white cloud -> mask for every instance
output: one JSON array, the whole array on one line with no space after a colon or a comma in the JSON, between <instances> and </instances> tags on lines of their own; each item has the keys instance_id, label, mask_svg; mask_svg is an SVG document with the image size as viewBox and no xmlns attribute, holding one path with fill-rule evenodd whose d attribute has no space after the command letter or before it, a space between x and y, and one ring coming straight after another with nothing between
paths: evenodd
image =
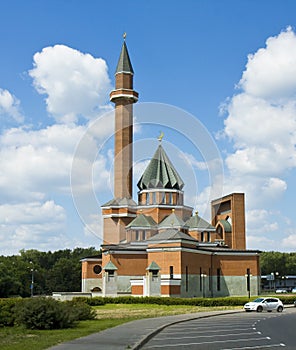
<instances>
[{"instance_id":1,"label":"white cloud","mask_svg":"<svg viewBox=\"0 0 296 350\"><path fill-rule=\"evenodd\" d=\"M266 237L260 236L248 235L247 238L247 249L258 249L264 251L268 251L277 250L276 247L278 247L278 242L274 240L270 239Z\"/></svg>"},{"instance_id":2,"label":"white cloud","mask_svg":"<svg viewBox=\"0 0 296 350\"><path fill-rule=\"evenodd\" d=\"M65 229L66 214L64 208L58 205L52 201L11 204L0 205L0 222L1 232L0 236L2 244L1 245L1 253L15 253L21 249L27 248L52 246L53 241L59 238L61 243L62 232L63 234Z\"/></svg>"},{"instance_id":3,"label":"white cloud","mask_svg":"<svg viewBox=\"0 0 296 350\"><path fill-rule=\"evenodd\" d=\"M268 38L265 47L248 56L248 61L238 85L239 92L231 98L228 98L222 107L227 114L224 124L224 134L233 144L233 152L228 152L225 161L228 171L224 187L225 193L237 191L245 192L248 211L247 219L248 243L252 248L256 247L267 250L272 247L285 247L278 237L278 243L274 237L282 235L283 227L292 224L283 219L283 214L274 210L279 207L279 201L287 190L289 186L285 176L296 168L296 37L291 28L287 28L277 36Z\"/></svg>"},{"instance_id":4,"label":"white cloud","mask_svg":"<svg viewBox=\"0 0 296 350\"><path fill-rule=\"evenodd\" d=\"M279 225L277 221L275 221L279 219L279 214L265 209L254 209L252 210L247 211L246 215L248 230L251 234L257 233L258 234L269 233L277 231L279 227Z\"/></svg>"},{"instance_id":5,"label":"white cloud","mask_svg":"<svg viewBox=\"0 0 296 350\"><path fill-rule=\"evenodd\" d=\"M76 50L63 45L56 45L52 47L47 47L34 55L34 67L29 73L33 80L34 85L37 91L41 94L46 94L47 111L54 116L58 122L70 123L77 121L78 117L92 118L96 116L101 112L110 109L108 103L111 86L106 63L103 59L93 57L89 54L84 54Z\"/></svg>"},{"instance_id":6,"label":"white cloud","mask_svg":"<svg viewBox=\"0 0 296 350\"><path fill-rule=\"evenodd\" d=\"M282 244L283 248L291 250L293 249L294 251L296 248L296 233L289 235L283 239Z\"/></svg>"},{"instance_id":7,"label":"white cloud","mask_svg":"<svg viewBox=\"0 0 296 350\"><path fill-rule=\"evenodd\" d=\"M64 210L61 206L57 205L52 201L47 201L41 204L38 202L32 202L24 204L5 204L0 206L0 222L2 225L31 224L43 223L45 217L46 218L59 222L63 222L65 219L65 214Z\"/></svg>"},{"instance_id":8,"label":"white cloud","mask_svg":"<svg viewBox=\"0 0 296 350\"><path fill-rule=\"evenodd\" d=\"M283 31L277 36L268 38L266 42L266 47L260 49L254 54L248 56L248 63L239 85L246 93L257 97L269 100L286 100L292 97L295 97L296 87L296 37L291 27L289 27L284 31Z\"/></svg>"},{"instance_id":9,"label":"white cloud","mask_svg":"<svg viewBox=\"0 0 296 350\"><path fill-rule=\"evenodd\" d=\"M11 201L20 200L24 201L39 200L45 198L49 193L59 191L70 193L69 188L69 177L74 149L78 138L82 135L83 127L67 127L64 125L56 125L39 130L28 130L21 128L7 130L0 136L0 166L1 170L0 179L0 188L2 195L2 200Z\"/></svg>"},{"instance_id":10,"label":"white cloud","mask_svg":"<svg viewBox=\"0 0 296 350\"><path fill-rule=\"evenodd\" d=\"M235 152L227 157L226 163L232 174L237 175L253 174L257 176L273 177L282 175L288 169L296 167L296 106L295 102L296 90L296 51L296 34L289 28L276 37L269 38L266 43L266 48L259 49L254 55L249 56L247 66L239 85L243 91L229 99L226 108L228 115L225 121L224 133L234 142Z\"/></svg>"},{"instance_id":11,"label":"white cloud","mask_svg":"<svg viewBox=\"0 0 296 350\"><path fill-rule=\"evenodd\" d=\"M83 149L79 159L81 174L80 183L91 187L92 191L105 190L108 186L110 174L108 168L108 151L98 153L99 147L105 138L109 138L110 126L106 123L100 123L100 127L93 128L89 131L86 126L80 126L60 124L53 125L39 130L34 130L24 127L14 128L3 131L0 137L0 190L1 194L0 205L0 224L1 228L0 239L2 235L6 246L1 245L1 254L17 253L20 249L33 247L48 250L61 248L61 245L73 247L74 243L81 244L80 240L68 232L67 221L73 219L68 218L69 212L69 204L72 200L70 177L73 159L77 145L82 138L87 134ZM87 211L85 215L88 216L98 212L100 203L96 202L91 208L85 207ZM89 171L90 183L85 175L87 168ZM80 233L83 233L83 223L81 223ZM88 197L85 203L89 204ZM71 215L76 215L72 211Z\"/></svg>"},{"instance_id":12,"label":"white cloud","mask_svg":"<svg viewBox=\"0 0 296 350\"><path fill-rule=\"evenodd\" d=\"M20 109L20 101L7 90L1 89L0 87L0 116L6 116L13 119L15 121L19 123L23 122L24 121L24 117L21 112Z\"/></svg>"}]
</instances>

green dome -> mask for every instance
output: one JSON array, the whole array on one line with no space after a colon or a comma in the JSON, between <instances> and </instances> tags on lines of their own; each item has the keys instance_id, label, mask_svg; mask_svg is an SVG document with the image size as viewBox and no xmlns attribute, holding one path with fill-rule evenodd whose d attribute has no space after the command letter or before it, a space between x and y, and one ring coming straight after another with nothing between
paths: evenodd
<instances>
[{"instance_id":1,"label":"green dome","mask_svg":"<svg viewBox=\"0 0 296 350\"><path fill-rule=\"evenodd\" d=\"M182 190L184 183L176 170L172 164L164 150L160 144L153 157L149 163L147 167L139 181L137 185L140 190L157 188Z\"/></svg>"}]
</instances>

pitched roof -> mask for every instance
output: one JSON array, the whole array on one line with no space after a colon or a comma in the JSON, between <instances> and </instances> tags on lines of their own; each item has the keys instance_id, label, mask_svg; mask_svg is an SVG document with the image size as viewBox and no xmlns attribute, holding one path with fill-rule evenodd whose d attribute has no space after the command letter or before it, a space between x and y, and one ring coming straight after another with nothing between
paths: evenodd
<instances>
[{"instance_id":1,"label":"pitched roof","mask_svg":"<svg viewBox=\"0 0 296 350\"><path fill-rule=\"evenodd\" d=\"M185 224L188 226L189 226L189 230L195 229L199 231L215 231L215 227L213 226L209 223L196 214L195 215L191 217L187 220Z\"/></svg>"},{"instance_id":2,"label":"pitched roof","mask_svg":"<svg viewBox=\"0 0 296 350\"><path fill-rule=\"evenodd\" d=\"M170 215L163 219L161 223L159 223L159 228L166 228L164 227L171 228L179 228L184 226L185 224L183 220L173 212Z\"/></svg>"},{"instance_id":3,"label":"pitched roof","mask_svg":"<svg viewBox=\"0 0 296 350\"><path fill-rule=\"evenodd\" d=\"M157 271L161 270L161 269L158 264L153 261L152 261L150 265L146 268L146 270L153 271Z\"/></svg>"},{"instance_id":4,"label":"pitched roof","mask_svg":"<svg viewBox=\"0 0 296 350\"><path fill-rule=\"evenodd\" d=\"M178 240L182 240L193 241L198 242L198 241L189 235L176 229L168 229L166 230L153 236L146 240L147 243L158 241L163 241Z\"/></svg>"},{"instance_id":5,"label":"pitched roof","mask_svg":"<svg viewBox=\"0 0 296 350\"><path fill-rule=\"evenodd\" d=\"M145 214L140 214L125 227L127 228L136 227L140 227L147 228L156 227L156 223L152 217L144 215Z\"/></svg>"},{"instance_id":6,"label":"pitched roof","mask_svg":"<svg viewBox=\"0 0 296 350\"><path fill-rule=\"evenodd\" d=\"M136 206L137 204L133 199L129 198L115 198L102 205L102 207L117 206Z\"/></svg>"},{"instance_id":7,"label":"pitched roof","mask_svg":"<svg viewBox=\"0 0 296 350\"><path fill-rule=\"evenodd\" d=\"M117 270L117 267L110 261L104 266L103 270L107 271L109 270L114 271L112 270Z\"/></svg>"},{"instance_id":8,"label":"pitched roof","mask_svg":"<svg viewBox=\"0 0 296 350\"><path fill-rule=\"evenodd\" d=\"M174 167L160 143L153 157L150 161L142 176L139 181L137 185L140 190L152 188L161 188L182 190L184 186L184 182L183 181Z\"/></svg>"},{"instance_id":9,"label":"pitched roof","mask_svg":"<svg viewBox=\"0 0 296 350\"><path fill-rule=\"evenodd\" d=\"M116 70L115 74L120 73L129 73L133 74L134 73L130 59L125 41L124 40L122 47L119 59Z\"/></svg>"}]
</instances>

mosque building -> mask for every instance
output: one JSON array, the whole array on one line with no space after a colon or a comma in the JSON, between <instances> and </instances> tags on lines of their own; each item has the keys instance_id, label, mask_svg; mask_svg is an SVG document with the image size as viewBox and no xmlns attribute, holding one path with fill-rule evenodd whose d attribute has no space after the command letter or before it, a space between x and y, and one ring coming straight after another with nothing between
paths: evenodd
<instances>
[{"instance_id":1,"label":"mosque building","mask_svg":"<svg viewBox=\"0 0 296 350\"><path fill-rule=\"evenodd\" d=\"M125 40L124 39L115 75L115 88L110 94L110 100L115 104L114 197L102 206L103 224L103 234L102 255L82 258L82 292L95 295L112 296L128 295L135 296L210 297L259 295L260 284L259 251L246 249L245 223L245 199L243 193L233 193L211 201L211 224L200 217L197 212L193 213L193 208L184 204L184 182L170 160L162 144L162 136L159 137L159 145L137 184L139 190L136 203L132 198L133 166L133 104L137 102L138 95L133 86L134 73Z\"/></svg>"}]
</instances>

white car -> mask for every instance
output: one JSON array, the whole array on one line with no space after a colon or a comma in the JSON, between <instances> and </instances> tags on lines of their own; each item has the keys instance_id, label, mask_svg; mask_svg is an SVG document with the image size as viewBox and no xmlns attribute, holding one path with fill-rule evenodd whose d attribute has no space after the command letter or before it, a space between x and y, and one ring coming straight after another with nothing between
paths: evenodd
<instances>
[{"instance_id":1,"label":"white car","mask_svg":"<svg viewBox=\"0 0 296 350\"><path fill-rule=\"evenodd\" d=\"M285 289L277 289L276 292L278 294L283 293L287 293L289 292Z\"/></svg>"},{"instance_id":2,"label":"white car","mask_svg":"<svg viewBox=\"0 0 296 350\"><path fill-rule=\"evenodd\" d=\"M273 311L282 312L284 308L283 304L281 300L277 298L258 298L254 300L254 301L246 303L244 306L245 311L255 311L259 312L266 311L271 312Z\"/></svg>"}]
</instances>

